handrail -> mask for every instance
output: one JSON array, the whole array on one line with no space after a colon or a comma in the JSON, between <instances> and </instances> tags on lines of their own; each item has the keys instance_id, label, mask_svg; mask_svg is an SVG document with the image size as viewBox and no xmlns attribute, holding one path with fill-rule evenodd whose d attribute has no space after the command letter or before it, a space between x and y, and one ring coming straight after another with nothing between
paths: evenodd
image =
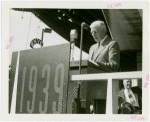
<instances>
[{"instance_id":1,"label":"handrail","mask_svg":"<svg viewBox=\"0 0 150 122\"><path fill-rule=\"evenodd\" d=\"M141 79L142 77L142 71L136 71L132 72L124 72L108 73L101 73L89 74L73 75L70 77L70 81L97 81L95 80L100 81L106 81L104 80L108 81L107 84L107 96L106 100L107 98L106 105L106 112L107 116L109 114L117 114L118 112L117 108L118 104L118 99L117 92L119 85L119 80L124 79Z\"/></svg>"},{"instance_id":2,"label":"handrail","mask_svg":"<svg viewBox=\"0 0 150 122\"><path fill-rule=\"evenodd\" d=\"M102 73L88 74L74 75L73 75L70 77L70 81L77 81L82 80L80 81L84 80L86 81L99 80L106 80L110 78L115 79L119 79L117 80L122 79L141 79L142 77L142 71L136 71L132 72L123 72L109 73Z\"/></svg>"}]
</instances>

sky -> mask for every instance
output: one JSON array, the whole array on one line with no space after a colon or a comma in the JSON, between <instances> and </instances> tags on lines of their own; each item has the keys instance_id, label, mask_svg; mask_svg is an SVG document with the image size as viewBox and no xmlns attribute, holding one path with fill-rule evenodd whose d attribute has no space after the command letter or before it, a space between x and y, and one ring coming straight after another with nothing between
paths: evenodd
<instances>
[{"instance_id":1,"label":"sky","mask_svg":"<svg viewBox=\"0 0 150 122\"><path fill-rule=\"evenodd\" d=\"M41 39L42 33L42 29L49 28L46 24L41 21L33 14L29 12L24 12L12 10L10 10L9 27L9 38L12 38L12 40L10 44L9 51L9 64L11 64L11 60L12 52L24 50L31 49L33 48L30 48L30 43L34 38L38 38ZM44 33L43 39L43 43L44 43L43 47L49 46L62 44L66 43L70 43L69 42L54 31L52 29L52 33ZM78 47L75 47L74 50L74 60L79 60L80 55L80 51ZM82 59L86 60L88 58L88 54L84 52L82 54ZM36 45L33 47L40 48L40 46L38 45Z\"/></svg>"}]
</instances>

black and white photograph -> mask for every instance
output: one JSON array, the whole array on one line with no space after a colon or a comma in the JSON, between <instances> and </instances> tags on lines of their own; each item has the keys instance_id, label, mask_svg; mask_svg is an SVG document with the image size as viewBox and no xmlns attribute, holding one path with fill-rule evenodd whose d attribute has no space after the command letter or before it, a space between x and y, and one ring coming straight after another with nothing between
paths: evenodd
<instances>
[{"instance_id":1,"label":"black and white photograph","mask_svg":"<svg viewBox=\"0 0 150 122\"><path fill-rule=\"evenodd\" d=\"M135 6L131 8L130 3L116 2L104 3L99 8L100 2L90 4L90 2L81 2L84 7L81 7L80 2L76 3L62 2L37 2L37 5L32 2L33 8L27 1L21 7L17 6L24 2L12 3L13 6L7 7L7 3L3 4L2 11L6 6L8 15L8 26L9 30L3 30L2 34L6 40L2 44L3 47L2 56L6 57L1 62L6 64L5 65L6 74L1 77L7 76L7 78L1 79L8 81L5 86L7 86L5 95L1 95L4 100L6 105L5 111L2 116L4 120L9 120L14 116L19 117L18 120L42 120L48 120L47 116L52 116L51 120L59 120L64 117L62 120L73 120L74 117L78 117L74 120L94 120L101 121L122 120L135 121L139 120L144 121L149 120L148 116L149 112L147 106L149 106L148 100L149 92L149 68L149 41L147 36L149 36L148 27L149 22L146 16L147 14L149 19L148 8L148 2L140 4L135 2ZM5 113L9 118L4 117ZM1 110L5 110L3 106ZM67 119L66 115L70 115ZM95 113L96 118L93 117ZM4 19L2 22L5 23Z\"/></svg>"}]
</instances>

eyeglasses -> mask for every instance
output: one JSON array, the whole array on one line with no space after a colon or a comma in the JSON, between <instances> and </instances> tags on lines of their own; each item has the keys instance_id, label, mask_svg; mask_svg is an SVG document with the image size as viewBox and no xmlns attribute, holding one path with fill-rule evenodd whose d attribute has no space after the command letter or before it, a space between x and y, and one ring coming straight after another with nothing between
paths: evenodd
<instances>
[{"instance_id":1,"label":"eyeglasses","mask_svg":"<svg viewBox=\"0 0 150 122\"><path fill-rule=\"evenodd\" d=\"M98 33L100 31L94 31L90 32L91 35L94 34Z\"/></svg>"}]
</instances>

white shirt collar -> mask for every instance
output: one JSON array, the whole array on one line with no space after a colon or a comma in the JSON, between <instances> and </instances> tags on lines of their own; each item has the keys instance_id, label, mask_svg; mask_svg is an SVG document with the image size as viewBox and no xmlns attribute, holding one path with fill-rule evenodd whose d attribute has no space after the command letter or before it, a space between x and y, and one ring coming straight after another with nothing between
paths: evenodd
<instances>
[{"instance_id":1,"label":"white shirt collar","mask_svg":"<svg viewBox=\"0 0 150 122\"><path fill-rule=\"evenodd\" d=\"M124 92L127 93L128 93L130 89L126 89L125 87Z\"/></svg>"}]
</instances>

